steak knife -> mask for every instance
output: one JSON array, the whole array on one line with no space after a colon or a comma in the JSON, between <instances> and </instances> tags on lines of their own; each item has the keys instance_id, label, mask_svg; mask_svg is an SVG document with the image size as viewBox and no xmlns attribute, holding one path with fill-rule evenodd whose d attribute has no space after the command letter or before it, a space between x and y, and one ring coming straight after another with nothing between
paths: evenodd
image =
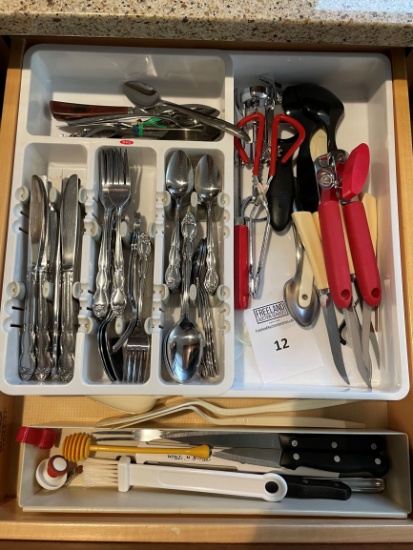
<instances>
[{"instance_id":1,"label":"steak knife","mask_svg":"<svg viewBox=\"0 0 413 550\"><path fill-rule=\"evenodd\" d=\"M162 438L192 445L205 444L215 447L225 448L230 447L273 449L286 449L322 451L348 451L360 453L379 452L385 448L385 440L381 435L359 434L328 434L318 433L314 434L302 433L293 434L269 432L249 432L194 430L192 431L166 431L162 433Z\"/></svg>"},{"instance_id":2,"label":"steak knife","mask_svg":"<svg viewBox=\"0 0 413 550\"><path fill-rule=\"evenodd\" d=\"M382 477L389 471L389 464L387 458L378 453L364 453L332 452L326 451L318 452L307 450L299 451L291 448L282 450L270 449L233 448L222 451L213 452L213 456L243 463L258 465L273 468L284 467L295 471L299 466L334 472L347 475L362 475L368 474L374 477Z\"/></svg>"},{"instance_id":3,"label":"steak knife","mask_svg":"<svg viewBox=\"0 0 413 550\"><path fill-rule=\"evenodd\" d=\"M45 244L45 233L46 229L45 225L47 208L45 197L43 190L44 183L39 176L33 175L31 180L30 195L29 228L29 243L31 259L27 274L27 289L24 318L24 326L21 341L21 353L19 363L19 374L22 380L26 381L31 379L36 369L37 363L37 325L39 290L39 271Z\"/></svg>"},{"instance_id":4,"label":"steak knife","mask_svg":"<svg viewBox=\"0 0 413 550\"><path fill-rule=\"evenodd\" d=\"M62 198L60 214L61 272L61 320L60 353L57 372L60 379L65 382L69 382L73 376L75 357L75 342L77 317L73 295L73 287L75 276L75 269L79 245L81 214L78 200L79 186L80 182L78 177L75 173L63 182Z\"/></svg>"}]
</instances>

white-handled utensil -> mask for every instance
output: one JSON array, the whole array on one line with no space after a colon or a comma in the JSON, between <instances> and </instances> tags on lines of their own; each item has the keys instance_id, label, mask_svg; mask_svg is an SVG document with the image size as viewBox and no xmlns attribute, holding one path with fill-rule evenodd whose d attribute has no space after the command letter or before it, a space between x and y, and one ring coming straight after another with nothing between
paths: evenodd
<instances>
[{"instance_id":1,"label":"white-handled utensil","mask_svg":"<svg viewBox=\"0 0 413 550\"><path fill-rule=\"evenodd\" d=\"M131 487L138 488L155 488L167 490L187 491L216 494L235 496L245 498L255 498L275 502L282 500L287 495L287 482L279 475L274 473L254 474L243 472L235 472L159 465L137 464L132 464L130 457L122 457L119 461L102 459L87 459L83 464L83 483L84 487L109 486L117 487L119 492L127 492Z\"/></svg>"}]
</instances>

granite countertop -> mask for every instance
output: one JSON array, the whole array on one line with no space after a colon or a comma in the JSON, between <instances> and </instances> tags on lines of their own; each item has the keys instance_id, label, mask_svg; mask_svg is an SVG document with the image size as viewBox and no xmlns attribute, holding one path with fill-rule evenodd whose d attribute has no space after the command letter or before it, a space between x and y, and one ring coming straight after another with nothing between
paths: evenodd
<instances>
[{"instance_id":1,"label":"granite countertop","mask_svg":"<svg viewBox=\"0 0 413 550\"><path fill-rule=\"evenodd\" d=\"M157 39L212 40L318 44L324 43L358 45L401 46L413 46L413 0L203 0L0 0L0 35L28 35L108 37Z\"/></svg>"}]
</instances>

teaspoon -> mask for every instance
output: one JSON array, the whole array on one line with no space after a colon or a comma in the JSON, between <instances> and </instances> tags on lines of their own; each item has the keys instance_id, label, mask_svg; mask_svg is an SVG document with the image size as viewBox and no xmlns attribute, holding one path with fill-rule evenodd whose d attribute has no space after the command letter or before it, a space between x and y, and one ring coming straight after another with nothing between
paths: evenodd
<instances>
[{"instance_id":1,"label":"teaspoon","mask_svg":"<svg viewBox=\"0 0 413 550\"><path fill-rule=\"evenodd\" d=\"M203 335L196 325L189 318L189 292L191 280L192 262L192 258L194 246L194 239L196 235L196 220L192 213L188 212L185 216L182 222L182 232L184 240L183 253L183 288L181 312L180 318L176 324L170 331L166 337L163 344L163 352L165 363L169 373L177 382L182 383L190 381L198 371L202 361L205 343Z\"/></svg>"}]
</instances>

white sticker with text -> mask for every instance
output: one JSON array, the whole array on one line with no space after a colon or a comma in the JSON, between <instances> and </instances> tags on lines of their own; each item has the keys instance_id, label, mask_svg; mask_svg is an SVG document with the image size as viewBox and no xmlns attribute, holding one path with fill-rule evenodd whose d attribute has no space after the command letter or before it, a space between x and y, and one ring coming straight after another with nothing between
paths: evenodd
<instances>
[{"instance_id":1,"label":"white sticker with text","mask_svg":"<svg viewBox=\"0 0 413 550\"><path fill-rule=\"evenodd\" d=\"M245 311L244 317L249 333L255 359L264 383L268 383L298 375L323 366L323 361L312 330L304 329L295 322L290 315L283 301L273 303L257 306Z\"/></svg>"}]
</instances>

